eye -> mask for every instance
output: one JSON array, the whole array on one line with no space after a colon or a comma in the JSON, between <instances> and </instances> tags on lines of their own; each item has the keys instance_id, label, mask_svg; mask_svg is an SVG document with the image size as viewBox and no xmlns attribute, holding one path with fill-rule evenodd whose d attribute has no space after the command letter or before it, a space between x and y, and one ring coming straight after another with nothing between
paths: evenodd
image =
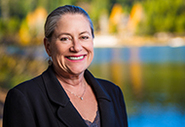
<instances>
[{"instance_id":1,"label":"eye","mask_svg":"<svg viewBox=\"0 0 185 127\"><path fill-rule=\"evenodd\" d=\"M90 38L87 36L82 36L81 39L86 40Z\"/></svg>"},{"instance_id":2,"label":"eye","mask_svg":"<svg viewBox=\"0 0 185 127\"><path fill-rule=\"evenodd\" d=\"M68 41L70 39L66 37L63 37L59 40L64 41Z\"/></svg>"},{"instance_id":3,"label":"eye","mask_svg":"<svg viewBox=\"0 0 185 127\"><path fill-rule=\"evenodd\" d=\"M60 41L64 42L67 43L65 42L70 42L72 39L72 37L68 36L62 36L60 39Z\"/></svg>"}]
</instances>

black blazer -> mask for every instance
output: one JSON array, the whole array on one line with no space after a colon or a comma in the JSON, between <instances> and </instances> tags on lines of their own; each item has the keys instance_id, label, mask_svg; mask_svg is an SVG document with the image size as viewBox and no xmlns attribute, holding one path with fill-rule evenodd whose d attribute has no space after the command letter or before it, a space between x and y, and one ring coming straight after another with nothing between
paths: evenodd
<instances>
[{"instance_id":1,"label":"black blazer","mask_svg":"<svg viewBox=\"0 0 185 127\"><path fill-rule=\"evenodd\" d=\"M33 79L20 84L15 87L8 92L5 103L4 108L3 123L3 127L87 127L87 126L83 119L79 114L70 101L69 98L60 84L57 79L55 75L51 66L43 73L43 74ZM99 109L100 115L101 127L128 127L127 120L127 116L126 112L125 105L122 93L119 87L108 81L94 78L90 72L87 69L84 74L86 80L93 90L95 95L98 102Z\"/></svg>"}]
</instances>

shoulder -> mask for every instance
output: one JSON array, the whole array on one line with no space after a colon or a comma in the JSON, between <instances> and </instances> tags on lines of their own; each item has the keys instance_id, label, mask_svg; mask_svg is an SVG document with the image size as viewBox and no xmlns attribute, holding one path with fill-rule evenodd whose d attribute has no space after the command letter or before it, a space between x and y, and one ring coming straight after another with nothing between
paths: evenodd
<instances>
[{"instance_id":1,"label":"shoulder","mask_svg":"<svg viewBox=\"0 0 185 127\"><path fill-rule=\"evenodd\" d=\"M13 110L14 108L19 109L19 107L22 107L34 105L39 102L35 101L38 99L36 98L44 98L45 94L44 86L42 87L41 87L43 83L42 84L42 80L41 76L39 76L32 79L19 84L13 88L8 91L5 102L5 108L6 106L9 110L11 109ZM37 81L38 79L39 81L39 82Z\"/></svg>"},{"instance_id":2,"label":"shoulder","mask_svg":"<svg viewBox=\"0 0 185 127\"><path fill-rule=\"evenodd\" d=\"M113 95L121 92L120 88L118 88L120 87L116 85L112 82L108 80L97 78L92 75L90 71L86 70L85 73L85 77L87 81L93 85L93 84L96 85L100 86L100 87L110 95Z\"/></svg>"},{"instance_id":3,"label":"shoulder","mask_svg":"<svg viewBox=\"0 0 185 127\"><path fill-rule=\"evenodd\" d=\"M17 89L18 90L27 92L28 91L32 91L37 89L41 87L43 87L44 83L44 78L43 80L44 75L50 73L50 69L51 70L49 66L47 70L46 68L45 72L44 70L43 73L37 76L32 78L33 79L27 80L17 85L13 88L12 89L12 90Z\"/></svg>"},{"instance_id":4,"label":"shoulder","mask_svg":"<svg viewBox=\"0 0 185 127\"><path fill-rule=\"evenodd\" d=\"M25 91L32 90L38 87L38 84L42 83L42 79L41 75L38 76L29 80L23 82L19 84L13 88L12 89L12 90L15 89L22 91Z\"/></svg>"},{"instance_id":5,"label":"shoulder","mask_svg":"<svg viewBox=\"0 0 185 127\"><path fill-rule=\"evenodd\" d=\"M113 88L117 87L117 85L116 85L112 82L108 80L97 78L95 79L103 86L107 86Z\"/></svg>"},{"instance_id":6,"label":"shoulder","mask_svg":"<svg viewBox=\"0 0 185 127\"><path fill-rule=\"evenodd\" d=\"M100 84L102 88L103 86L103 89L109 93L110 95L111 93L115 95L119 93L119 94L122 93L120 87L115 84L112 82L108 80L97 78L96 79L98 83L99 81L99 86Z\"/></svg>"},{"instance_id":7,"label":"shoulder","mask_svg":"<svg viewBox=\"0 0 185 127\"><path fill-rule=\"evenodd\" d=\"M39 76L34 78L23 82L17 85L8 91L8 93L6 99L10 98L15 99L27 98L27 99L31 97L33 97L33 98L39 94L40 94L42 90L41 87L43 83L41 75Z\"/></svg>"}]
</instances>

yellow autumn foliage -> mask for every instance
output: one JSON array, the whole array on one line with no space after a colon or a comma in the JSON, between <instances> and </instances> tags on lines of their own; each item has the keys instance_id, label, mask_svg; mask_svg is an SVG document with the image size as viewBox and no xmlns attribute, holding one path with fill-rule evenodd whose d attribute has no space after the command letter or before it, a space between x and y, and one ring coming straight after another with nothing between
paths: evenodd
<instances>
[{"instance_id":1,"label":"yellow autumn foliage","mask_svg":"<svg viewBox=\"0 0 185 127\"><path fill-rule=\"evenodd\" d=\"M139 4L135 4L132 9L130 15L129 20L127 25L128 31L135 32L135 30L138 24L141 20L143 16L143 9L141 5L142 4L137 3Z\"/></svg>"},{"instance_id":2,"label":"yellow autumn foliage","mask_svg":"<svg viewBox=\"0 0 185 127\"><path fill-rule=\"evenodd\" d=\"M121 16L123 12L122 6L119 4L115 4L112 9L109 19L109 32L116 32L117 26L121 20Z\"/></svg>"},{"instance_id":3,"label":"yellow autumn foliage","mask_svg":"<svg viewBox=\"0 0 185 127\"><path fill-rule=\"evenodd\" d=\"M28 14L25 19L22 23L19 31L19 35L20 41L19 41L22 46L33 45L37 45L42 43L42 41L44 34L43 35L44 31L44 25L45 19L47 15L47 13L45 9L41 7L39 7L33 12L28 13Z\"/></svg>"}]
</instances>

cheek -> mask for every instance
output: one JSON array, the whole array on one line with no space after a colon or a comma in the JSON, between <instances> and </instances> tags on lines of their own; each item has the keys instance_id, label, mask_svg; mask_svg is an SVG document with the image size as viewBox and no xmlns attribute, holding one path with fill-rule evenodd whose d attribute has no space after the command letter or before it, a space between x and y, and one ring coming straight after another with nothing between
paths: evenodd
<instances>
[{"instance_id":1,"label":"cheek","mask_svg":"<svg viewBox=\"0 0 185 127\"><path fill-rule=\"evenodd\" d=\"M88 50L90 54L91 58L92 60L94 56L94 49L93 45L89 45Z\"/></svg>"},{"instance_id":2,"label":"cheek","mask_svg":"<svg viewBox=\"0 0 185 127\"><path fill-rule=\"evenodd\" d=\"M94 48L93 41L91 42L89 42L86 46L89 50L93 52Z\"/></svg>"},{"instance_id":3,"label":"cheek","mask_svg":"<svg viewBox=\"0 0 185 127\"><path fill-rule=\"evenodd\" d=\"M53 45L51 49L52 49L52 53L51 51L53 57L55 57L57 55L64 55L67 49L66 50L65 46L61 45L54 44L56 45Z\"/></svg>"},{"instance_id":4,"label":"cheek","mask_svg":"<svg viewBox=\"0 0 185 127\"><path fill-rule=\"evenodd\" d=\"M94 47L93 42L91 46L90 45L90 49L92 53L93 55L94 53Z\"/></svg>"},{"instance_id":5,"label":"cheek","mask_svg":"<svg viewBox=\"0 0 185 127\"><path fill-rule=\"evenodd\" d=\"M55 57L58 53L58 48L54 46L51 48L51 53L52 57Z\"/></svg>"}]
</instances>

